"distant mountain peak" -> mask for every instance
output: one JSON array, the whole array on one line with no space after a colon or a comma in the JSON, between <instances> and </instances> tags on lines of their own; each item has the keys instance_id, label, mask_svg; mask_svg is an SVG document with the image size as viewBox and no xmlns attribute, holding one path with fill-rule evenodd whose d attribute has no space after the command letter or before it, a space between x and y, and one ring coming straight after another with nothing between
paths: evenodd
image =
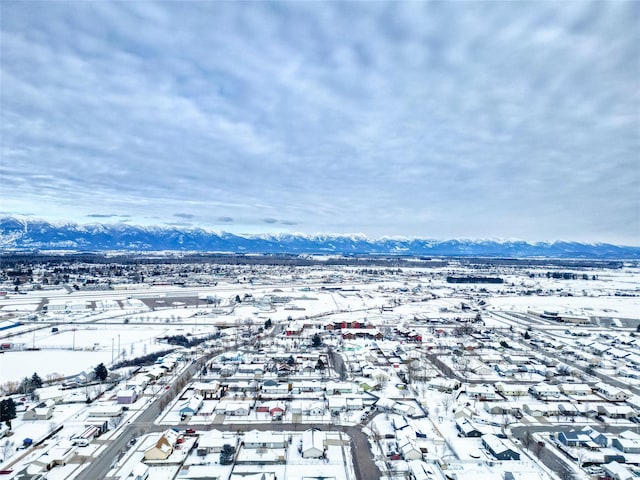
<instances>
[{"instance_id":1,"label":"distant mountain peak","mask_svg":"<svg viewBox=\"0 0 640 480\"><path fill-rule=\"evenodd\" d=\"M640 259L640 247L629 247L601 243L595 244L562 241L531 243L520 240L476 240L462 239L440 240L400 237L382 237L378 239L370 239L362 234L276 234L242 235L212 231L196 227L156 226L146 227L124 224L94 224L56 223L26 218L6 217L0 219L0 252L53 250L85 252L118 251L140 252L167 251L285 254L373 254L438 256L465 256L527 258L536 257L559 258L626 259Z\"/></svg>"}]
</instances>

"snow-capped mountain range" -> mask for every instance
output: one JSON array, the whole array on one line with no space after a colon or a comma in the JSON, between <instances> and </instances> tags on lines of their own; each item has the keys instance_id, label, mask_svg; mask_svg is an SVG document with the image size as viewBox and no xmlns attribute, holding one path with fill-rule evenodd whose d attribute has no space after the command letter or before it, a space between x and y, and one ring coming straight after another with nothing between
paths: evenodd
<instances>
[{"instance_id":1,"label":"snow-capped mountain range","mask_svg":"<svg viewBox=\"0 0 640 480\"><path fill-rule=\"evenodd\" d=\"M0 217L0 252L49 250L84 252L119 251L139 252L170 251L287 254L384 254L440 256L478 256L524 258L537 257L560 258L627 259L640 259L640 247L619 246L608 244L591 244L574 242L530 243L524 241L450 240L443 241L414 238L390 238L370 239L363 235L313 235L291 234L264 235L238 235L227 233L219 233L198 228L156 227L145 227L122 224L79 224L71 223L57 224L39 220Z\"/></svg>"}]
</instances>

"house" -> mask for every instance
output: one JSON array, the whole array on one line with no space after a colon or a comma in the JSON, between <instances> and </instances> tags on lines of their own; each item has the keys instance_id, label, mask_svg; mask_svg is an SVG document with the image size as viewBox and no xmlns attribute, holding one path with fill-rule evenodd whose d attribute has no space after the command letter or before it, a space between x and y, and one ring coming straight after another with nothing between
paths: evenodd
<instances>
[{"instance_id":1,"label":"house","mask_svg":"<svg viewBox=\"0 0 640 480\"><path fill-rule=\"evenodd\" d=\"M606 464L602 465L603 470L607 477L613 480L633 480L634 476L631 471L621 464L616 461Z\"/></svg>"},{"instance_id":2,"label":"house","mask_svg":"<svg viewBox=\"0 0 640 480\"><path fill-rule=\"evenodd\" d=\"M296 393L309 392L322 392L326 389L324 384L316 381L296 381L292 386L292 392Z\"/></svg>"},{"instance_id":3,"label":"house","mask_svg":"<svg viewBox=\"0 0 640 480\"><path fill-rule=\"evenodd\" d=\"M72 443L78 445L84 446L89 444L89 442L100 435L100 429L96 426L88 426L82 433L75 435L71 438Z\"/></svg>"},{"instance_id":4,"label":"house","mask_svg":"<svg viewBox=\"0 0 640 480\"><path fill-rule=\"evenodd\" d=\"M307 404L306 404L303 410L303 414L310 416L320 416L324 415L325 409L323 402L312 402Z\"/></svg>"},{"instance_id":5,"label":"house","mask_svg":"<svg viewBox=\"0 0 640 480\"><path fill-rule=\"evenodd\" d=\"M336 414L342 411L347 411L347 398L340 396L331 396L327 399L329 411L333 414Z\"/></svg>"},{"instance_id":6,"label":"house","mask_svg":"<svg viewBox=\"0 0 640 480\"><path fill-rule=\"evenodd\" d=\"M388 398L382 397L380 397L375 403L375 408L380 411L387 412L393 411L396 401Z\"/></svg>"},{"instance_id":7,"label":"house","mask_svg":"<svg viewBox=\"0 0 640 480\"><path fill-rule=\"evenodd\" d=\"M56 445L43 453L37 458L30 463L34 466L39 467L43 470L50 470L57 465L64 466L72 459L76 452L76 446L68 446Z\"/></svg>"},{"instance_id":8,"label":"house","mask_svg":"<svg viewBox=\"0 0 640 480\"><path fill-rule=\"evenodd\" d=\"M183 417L192 416L199 411L203 404L203 396L195 395L190 398L179 405L178 410L182 418Z\"/></svg>"},{"instance_id":9,"label":"house","mask_svg":"<svg viewBox=\"0 0 640 480\"><path fill-rule=\"evenodd\" d=\"M457 420L465 418L467 419L471 419L478 414L475 411L469 407L465 406L455 412L454 417ZM492 404L487 403L484 405L488 406L489 405L494 405ZM484 408L487 409L487 407Z\"/></svg>"},{"instance_id":10,"label":"house","mask_svg":"<svg viewBox=\"0 0 640 480\"><path fill-rule=\"evenodd\" d=\"M53 400L47 400L46 402L42 402L28 409L23 415L23 420L49 420L53 416L54 404Z\"/></svg>"},{"instance_id":11,"label":"house","mask_svg":"<svg viewBox=\"0 0 640 480\"><path fill-rule=\"evenodd\" d=\"M280 383L276 381L272 380L266 380L262 385L262 395L272 397L279 397L288 395L290 390L288 383Z\"/></svg>"},{"instance_id":12,"label":"house","mask_svg":"<svg viewBox=\"0 0 640 480\"><path fill-rule=\"evenodd\" d=\"M491 434L486 434L481 437L482 445L498 460L520 460L520 455L513 444L509 441L505 439L501 439L495 435Z\"/></svg>"},{"instance_id":13,"label":"house","mask_svg":"<svg viewBox=\"0 0 640 480\"><path fill-rule=\"evenodd\" d=\"M624 453L633 454L640 454L640 435L636 434L632 432L622 432L618 437L612 439L612 447L613 447Z\"/></svg>"},{"instance_id":14,"label":"house","mask_svg":"<svg viewBox=\"0 0 640 480\"><path fill-rule=\"evenodd\" d=\"M161 436L153 446L147 449L144 453L144 459L148 461L151 460L165 460L172 454L180 436L179 433L172 429L167 429Z\"/></svg>"},{"instance_id":15,"label":"house","mask_svg":"<svg viewBox=\"0 0 640 480\"><path fill-rule=\"evenodd\" d=\"M312 428L303 432L302 437L301 453L303 458L321 458L324 454L324 447L325 433L319 430Z\"/></svg>"},{"instance_id":16,"label":"house","mask_svg":"<svg viewBox=\"0 0 640 480\"><path fill-rule=\"evenodd\" d=\"M208 400L215 399L219 398L220 392L220 383L216 381L212 382L198 382L193 384L193 389L195 393L203 398L203 400Z\"/></svg>"},{"instance_id":17,"label":"house","mask_svg":"<svg viewBox=\"0 0 640 480\"><path fill-rule=\"evenodd\" d=\"M558 404L554 403L553 404L539 403L528 403L523 405L524 412L530 415L535 417L550 416L557 415L559 411Z\"/></svg>"},{"instance_id":18,"label":"house","mask_svg":"<svg viewBox=\"0 0 640 480\"><path fill-rule=\"evenodd\" d=\"M235 445L236 442L235 437L232 439L226 438L224 433L218 430L211 430L202 432L198 438L197 453L200 456L205 456L209 454L219 453L225 444Z\"/></svg>"},{"instance_id":19,"label":"house","mask_svg":"<svg viewBox=\"0 0 640 480\"><path fill-rule=\"evenodd\" d=\"M416 406L408 403L397 402L392 406L392 411L398 414L413 417L418 413ZM359 407L362 408L362 406Z\"/></svg>"},{"instance_id":20,"label":"house","mask_svg":"<svg viewBox=\"0 0 640 480\"><path fill-rule=\"evenodd\" d=\"M598 393L605 397L608 401L624 401L631 397L631 394L627 391L610 385L603 382L599 382L594 386L594 390Z\"/></svg>"},{"instance_id":21,"label":"house","mask_svg":"<svg viewBox=\"0 0 640 480\"><path fill-rule=\"evenodd\" d=\"M64 397L62 390L56 386L46 387L38 388L34 391L34 395L39 402L44 402L48 400L52 400L55 404L62 402Z\"/></svg>"},{"instance_id":22,"label":"house","mask_svg":"<svg viewBox=\"0 0 640 480\"><path fill-rule=\"evenodd\" d=\"M318 416L323 416L325 412L325 403L322 401L296 400L293 400L290 404L290 412L295 415Z\"/></svg>"},{"instance_id":23,"label":"house","mask_svg":"<svg viewBox=\"0 0 640 480\"><path fill-rule=\"evenodd\" d=\"M224 404L220 404L224 409L226 415L237 416L245 416L249 415L250 409L251 408L249 402L231 402Z\"/></svg>"},{"instance_id":24,"label":"house","mask_svg":"<svg viewBox=\"0 0 640 480\"><path fill-rule=\"evenodd\" d=\"M496 400L501 398L494 388L485 383L480 385L470 385L466 388L466 392L469 397L480 400Z\"/></svg>"},{"instance_id":25,"label":"house","mask_svg":"<svg viewBox=\"0 0 640 480\"><path fill-rule=\"evenodd\" d=\"M328 395L349 394L353 393L353 384L349 382L339 382L329 381L326 385L326 394Z\"/></svg>"},{"instance_id":26,"label":"house","mask_svg":"<svg viewBox=\"0 0 640 480\"><path fill-rule=\"evenodd\" d=\"M111 405L99 404L92 408L89 412L89 417L100 418L105 417L117 417L122 415L123 409L121 405Z\"/></svg>"},{"instance_id":27,"label":"house","mask_svg":"<svg viewBox=\"0 0 640 480\"><path fill-rule=\"evenodd\" d=\"M456 428L462 437L482 437L482 432L476 427L474 423L465 418L461 420L456 420Z\"/></svg>"},{"instance_id":28,"label":"house","mask_svg":"<svg viewBox=\"0 0 640 480\"><path fill-rule=\"evenodd\" d=\"M590 386L586 384L576 383L563 383L558 386L559 390L566 395L575 396L586 396L592 394L592 390Z\"/></svg>"},{"instance_id":29,"label":"house","mask_svg":"<svg viewBox=\"0 0 640 480\"><path fill-rule=\"evenodd\" d=\"M147 371L143 373L148 377L148 378L152 380L156 380L162 376L166 373L163 369L157 366L151 368Z\"/></svg>"},{"instance_id":30,"label":"house","mask_svg":"<svg viewBox=\"0 0 640 480\"><path fill-rule=\"evenodd\" d=\"M508 396L523 396L528 395L529 391L528 392L529 386L522 384L508 384L504 382L496 382L495 387L496 391L503 395Z\"/></svg>"},{"instance_id":31,"label":"house","mask_svg":"<svg viewBox=\"0 0 640 480\"><path fill-rule=\"evenodd\" d=\"M285 412L285 404L282 402L272 402L269 406L269 414L274 418L282 418Z\"/></svg>"},{"instance_id":32,"label":"house","mask_svg":"<svg viewBox=\"0 0 640 480\"><path fill-rule=\"evenodd\" d=\"M530 387L529 392L535 397L540 400L554 400L560 398L561 392L557 386L544 383L540 383Z\"/></svg>"},{"instance_id":33,"label":"house","mask_svg":"<svg viewBox=\"0 0 640 480\"><path fill-rule=\"evenodd\" d=\"M515 414L520 409L513 404L505 402L483 402L484 410L493 415L502 415ZM458 415L459 411L455 413Z\"/></svg>"},{"instance_id":34,"label":"house","mask_svg":"<svg viewBox=\"0 0 640 480\"><path fill-rule=\"evenodd\" d=\"M134 377L128 380L125 385L125 389L138 389L143 390L147 387L149 380L149 376L144 373L139 373Z\"/></svg>"},{"instance_id":35,"label":"house","mask_svg":"<svg viewBox=\"0 0 640 480\"><path fill-rule=\"evenodd\" d=\"M458 380L454 379L447 378L441 377L437 377L428 381L427 384L430 389L436 390L441 392L450 393L460 388L461 384Z\"/></svg>"},{"instance_id":36,"label":"house","mask_svg":"<svg viewBox=\"0 0 640 480\"><path fill-rule=\"evenodd\" d=\"M407 461L412 460L422 460L422 451L418 448L413 440L409 439L405 439L399 443L399 449L403 459Z\"/></svg>"},{"instance_id":37,"label":"house","mask_svg":"<svg viewBox=\"0 0 640 480\"><path fill-rule=\"evenodd\" d=\"M149 477L149 467L143 463L138 463L134 468L131 474L132 480L147 480Z\"/></svg>"},{"instance_id":38,"label":"house","mask_svg":"<svg viewBox=\"0 0 640 480\"><path fill-rule=\"evenodd\" d=\"M560 443L568 447L581 447L596 450L599 448L599 445L594 442L589 433L581 430L570 430L568 431L562 431L557 434L557 438Z\"/></svg>"},{"instance_id":39,"label":"house","mask_svg":"<svg viewBox=\"0 0 640 480\"><path fill-rule=\"evenodd\" d=\"M245 448L250 449L269 448L267 449L285 448L288 444L288 435L281 432L252 430L244 433L243 444Z\"/></svg>"},{"instance_id":40,"label":"house","mask_svg":"<svg viewBox=\"0 0 640 480\"><path fill-rule=\"evenodd\" d=\"M579 416L577 415L587 416L589 410L592 406L591 404L563 402L557 404L558 410L561 415L568 416ZM593 414L595 416L595 409Z\"/></svg>"},{"instance_id":41,"label":"house","mask_svg":"<svg viewBox=\"0 0 640 480\"><path fill-rule=\"evenodd\" d=\"M546 475L538 471L505 471L504 480L544 480L550 478Z\"/></svg>"},{"instance_id":42,"label":"house","mask_svg":"<svg viewBox=\"0 0 640 480\"><path fill-rule=\"evenodd\" d=\"M76 452L76 447L69 445L58 444L49 449L47 453L49 457L54 463L55 465L59 465L63 466L67 464L72 458Z\"/></svg>"},{"instance_id":43,"label":"house","mask_svg":"<svg viewBox=\"0 0 640 480\"><path fill-rule=\"evenodd\" d=\"M636 414L634 409L628 405L620 405L602 404L598 404L597 409L598 413L614 419L629 418L635 416Z\"/></svg>"}]
</instances>

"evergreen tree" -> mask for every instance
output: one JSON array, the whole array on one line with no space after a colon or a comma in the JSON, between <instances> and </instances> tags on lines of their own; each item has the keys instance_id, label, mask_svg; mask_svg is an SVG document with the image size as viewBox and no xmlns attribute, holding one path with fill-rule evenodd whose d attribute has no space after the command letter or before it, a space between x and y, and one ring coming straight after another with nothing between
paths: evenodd
<instances>
[{"instance_id":1,"label":"evergreen tree","mask_svg":"<svg viewBox=\"0 0 640 480\"><path fill-rule=\"evenodd\" d=\"M106 379L108 375L108 371L104 364L102 363L101 363L95 367L94 373L96 377L99 381L104 382Z\"/></svg>"},{"instance_id":2,"label":"evergreen tree","mask_svg":"<svg viewBox=\"0 0 640 480\"><path fill-rule=\"evenodd\" d=\"M319 334L317 332L312 338L312 343L313 347L320 347L322 344L322 340Z\"/></svg>"},{"instance_id":3,"label":"evergreen tree","mask_svg":"<svg viewBox=\"0 0 640 480\"><path fill-rule=\"evenodd\" d=\"M19 386L19 390L22 394L26 395L32 392L33 390L31 381L28 377L24 377L21 381Z\"/></svg>"},{"instance_id":4,"label":"evergreen tree","mask_svg":"<svg viewBox=\"0 0 640 480\"><path fill-rule=\"evenodd\" d=\"M37 388L41 388L43 383L41 378L35 371L32 376L30 381L32 390Z\"/></svg>"},{"instance_id":5,"label":"evergreen tree","mask_svg":"<svg viewBox=\"0 0 640 480\"><path fill-rule=\"evenodd\" d=\"M265 321L264 328L266 330L272 327L272 322L270 318Z\"/></svg>"},{"instance_id":6,"label":"evergreen tree","mask_svg":"<svg viewBox=\"0 0 640 480\"><path fill-rule=\"evenodd\" d=\"M11 397L0 401L0 422L5 422L8 427L11 428L11 420L16 418L16 406L14 401Z\"/></svg>"}]
</instances>

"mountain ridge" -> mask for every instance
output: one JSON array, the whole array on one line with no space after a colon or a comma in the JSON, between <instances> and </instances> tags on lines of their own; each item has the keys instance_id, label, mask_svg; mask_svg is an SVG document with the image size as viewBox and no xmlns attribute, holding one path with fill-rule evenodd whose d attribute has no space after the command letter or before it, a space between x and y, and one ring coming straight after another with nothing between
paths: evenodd
<instances>
[{"instance_id":1,"label":"mountain ridge","mask_svg":"<svg viewBox=\"0 0 640 480\"><path fill-rule=\"evenodd\" d=\"M124 224L109 224L101 223L81 224L70 222L53 223L43 220L2 217L0 221L0 252L55 250L73 252L121 251L125 252L190 251L235 253L290 254L378 254L401 255L512 257L517 258L541 257L558 258L631 259L640 259L640 247L614 245L606 243L587 243L564 241L530 243L522 240L457 239L439 240L415 237L384 237L372 239L362 234L316 234L310 235L289 233L244 235L210 231L200 227L152 226L148 227Z\"/></svg>"}]
</instances>

